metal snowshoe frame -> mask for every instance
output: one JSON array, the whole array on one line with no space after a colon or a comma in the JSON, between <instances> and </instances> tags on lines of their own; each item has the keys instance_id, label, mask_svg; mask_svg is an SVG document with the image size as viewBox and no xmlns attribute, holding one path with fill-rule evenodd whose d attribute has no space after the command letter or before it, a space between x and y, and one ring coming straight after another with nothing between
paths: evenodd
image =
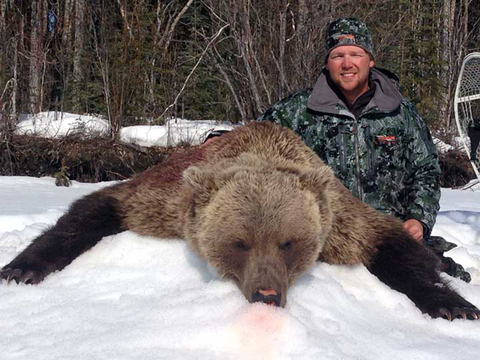
<instances>
[{"instance_id":1,"label":"metal snowshoe frame","mask_svg":"<svg viewBox=\"0 0 480 360\"><path fill-rule=\"evenodd\" d=\"M457 126L464 148L471 160L471 158L470 140L468 136L468 128L475 119L480 117L480 52L475 52L467 55L463 60L458 79L455 93L454 104L455 117ZM476 152L477 156L477 160L470 162L478 179L480 180L480 174L479 170L480 164L480 145Z\"/></svg>"}]
</instances>

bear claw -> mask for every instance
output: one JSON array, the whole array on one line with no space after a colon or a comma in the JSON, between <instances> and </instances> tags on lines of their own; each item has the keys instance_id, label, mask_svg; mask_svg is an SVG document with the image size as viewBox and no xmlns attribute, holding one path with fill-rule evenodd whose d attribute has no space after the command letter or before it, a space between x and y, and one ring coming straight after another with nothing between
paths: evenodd
<instances>
[{"instance_id":1,"label":"bear claw","mask_svg":"<svg viewBox=\"0 0 480 360\"><path fill-rule=\"evenodd\" d=\"M447 320L452 321L456 319L472 320L476 320L480 319L480 310L476 309L468 308L454 308L450 311L449 309L445 308L440 308L438 311L438 316Z\"/></svg>"},{"instance_id":2,"label":"bear claw","mask_svg":"<svg viewBox=\"0 0 480 360\"><path fill-rule=\"evenodd\" d=\"M20 269L14 269L8 268L1 271L1 278L5 280L6 280L7 284L10 284L13 280L18 284L20 281L20 279L22 272Z\"/></svg>"},{"instance_id":3,"label":"bear claw","mask_svg":"<svg viewBox=\"0 0 480 360\"><path fill-rule=\"evenodd\" d=\"M30 284L34 283L35 279L35 275L33 271L29 271L21 278L21 282L25 283L26 284Z\"/></svg>"},{"instance_id":4,"label":"bear claw","mask_svg":"<svg viewBox=\"0 0 480 360\"><path fill-rule=\"evenodd\" d=\"M0 270L0 282L5 280L8 285L14 280L17 284L22 283L29 284L33 284L38 283L37 279L39 276L32 271L28 271L24 274L22 270L20 269L5 268L5 269Z\"/></svg>"},{"instance_id":5,"label":"bear claw","mask_svg":"<svg viewBox=\"0 0 480 360\"><path fill-rule=\"evenodd\" d=\"M37 284L41 282L45 277L46 272L41 270L37 270L35 269L31 270L20 267L9 267L0 269L0 283L4 281L9 285L13 280L18 284L22 283L27 284Z\"/></svg>"},{"instance_id":6,"label":"bear claw","mask_svg":"<svg viewBox=\"0 0 480 360\"><path fill-rule=\"evenodd\" d=\"M438 309L438 317L440 317L447 320L452 321L452 319L451 314L449 310L445 308L442 308Z\"/></svg>"}]
</instances>

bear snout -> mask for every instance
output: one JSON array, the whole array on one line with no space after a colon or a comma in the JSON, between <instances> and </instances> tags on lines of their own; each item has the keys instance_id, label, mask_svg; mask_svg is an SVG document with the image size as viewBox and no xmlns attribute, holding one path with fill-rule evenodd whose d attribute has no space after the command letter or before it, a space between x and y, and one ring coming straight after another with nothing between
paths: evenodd
<instances>
[{"instance_id":1,"label":"bear snout","mask_svg":"<svg viewBox=\"0 0 480 360\"><path fill-rule=\"evenodd\" d=\"M249 260L245 270L244 277L241 288L242 292L249 302L253 303L257 302L261 302L281 307L285 307L286 303L286 294L288 287L288 275L286 266L280 259L262 254L255 254L258 256L252 256Z\"/></svg>"}]
</instances>

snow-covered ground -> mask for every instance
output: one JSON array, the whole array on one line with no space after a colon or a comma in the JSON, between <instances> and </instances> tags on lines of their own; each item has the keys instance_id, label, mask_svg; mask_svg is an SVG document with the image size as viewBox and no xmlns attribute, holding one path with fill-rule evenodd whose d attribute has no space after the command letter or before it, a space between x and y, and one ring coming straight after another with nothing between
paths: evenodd
<instances>
[{"instance_id":1,"label":"snow-covered ground","mask_svg":"<svg viewBox=\"0 0 480 360\"><path fill-rule=\"evenodd\" d=\"M193 121L175 118L167 121L164 126L134 126L124 127L120 129L120 140L126 143L132 143L141 146L174 146L187 143L191 145L198 145L202 143L208 133L213 130L231 130L233 126L227 123L223 123L213 120L201 120ZM107 121L100 117L68 113L46 112L33 115L24 115L17 127L16 133L23 135L34 135L47 138L59 138L69 135L74 135L86 137L96 137L108 136L110 126Z\"/></svg>"},{"instance_id":2,"label":"snow-covered ground","mask_svg":"<svg viewBox=\"0 0 480 360\"><path fill-rule=\"evenodd\" d=\"M51 275L37 286L0 283L0 359L49 359L126 359L363 359L367 360L444 359L478 360L480 351L480 322L458 320L451 322L423 315L406 296L390 289L361 266L332 266L319 263L298 280L289 291L287 307L283 309L248 303L234 283L217 278L203 262L181 240L144 238L129 231L105 239L62 271ZM56 187L52 178L0 177L0 266L5 265L45 228L55 222L73 200L107 185L74 183L70 188ZM472 191L442 189L441 210L434 233L460 245L449 254L467 267L473 277L470 284L451 278L452 285L471 302L480 306L480 188Z\"/></svg>"},{"instance_id":3,"label":"snow-covered ground","mask_svg":"<svg viewBox=\"0 0 480 360\"><path fill-rule=\"evenodd\" d=\"M84 137L90 137L107 136L109 132L110 126L106 120L96 116L72 114L73 113L49 112L44 112L33 115L24 115L20 117L20 121L15 132L22 135L31 135L49 138L60 138L69 135L76 135Z\"/></svg>"},{"instance_id":4,"label":"snow-covered ground","mask_svg":"<svg viewBox=\"0 0 480 360\"><path fill-rule=\"evenodd\" d=\"M142 359L255 359L436 360L441 359L478 360L480 352L480 321L473 321L433 319L421 313L406 296L388 288L362 266L334 266L317 263L290 288L285 309L274 308L261 304L249 305L233 282L220 279L180 239L158 239L142 237L131 232L125 232L105 239L62 271L52 274L37 286L0 283L0 359L51 360ZM52 178L0 177L0 268L8 263L42 231L54 223L73 200L109 184L83 184L74 182L70 188L56 187ZM445 276L460 293L473 303L480 307L480 186L474 186L469 191L442 189L441 209L433 234L443 236L459 246L447 254L465 266L472 276L471 284ZM152 143L162 136L145 136L157 130L138 128L128 141ZM197 142L204 135L193 135ZM219 126L205 123L210 128Z\"/></svg>"}]
</instances>

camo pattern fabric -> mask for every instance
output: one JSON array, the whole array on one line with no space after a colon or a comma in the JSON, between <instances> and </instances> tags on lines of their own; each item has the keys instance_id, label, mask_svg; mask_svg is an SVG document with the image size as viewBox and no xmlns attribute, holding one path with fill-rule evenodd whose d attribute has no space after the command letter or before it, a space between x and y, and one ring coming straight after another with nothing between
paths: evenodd
<instances>
[{"instance_id":1,"label":"camo pattern fabric","mask_svg":"<svg viewBox=\"0 0 480 360\"><path fill-rule=\"evenodd\" d=\"M331 50L341 45L355 45L361 47L373 56L374 56L373 44L371 35L365 23L355 18L341 18L330 23L327 29L325 39L325 60L327 57Z\"/></svg>"},{"instance_id":2,"label":"camo pattern fabric","mask_svg":"<svg viewBox=\"0 0 480 360\"><path fill-rule=\"evenodd\" d=\"M319 113L307 108L307 101L313 89L308 89L293 94L270 108L257 120L261 121L270 120L294 130L303 140L327 164L331 167L336 175L353 194L379 211L396 216L404 220L415 218L424 224L426 234L430 233L435 221L439 206L440 191L439 184L440 172L437 153L429 132L413 105L404 99L397 110L390 113L381 113L375 106L366 110L357 119L339 102L336 106L337 114Z\"/></svg>"}]
</instances>

